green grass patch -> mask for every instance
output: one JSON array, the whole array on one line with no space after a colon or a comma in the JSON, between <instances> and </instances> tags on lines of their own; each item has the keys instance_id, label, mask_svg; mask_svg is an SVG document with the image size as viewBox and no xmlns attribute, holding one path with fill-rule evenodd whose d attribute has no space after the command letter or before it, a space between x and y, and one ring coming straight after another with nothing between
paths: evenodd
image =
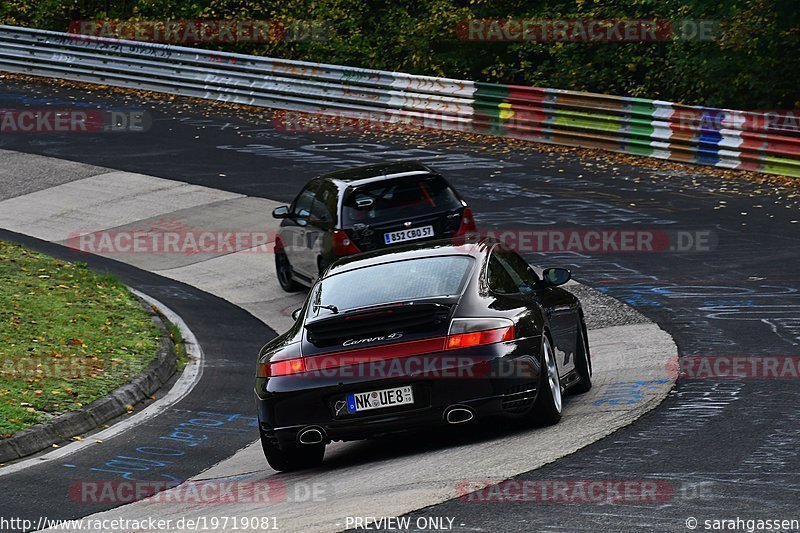
<instances>
[{"instance_id":1,"label":"green grass patch","mask_svg":"<svg viewBox=\"0 0 800 533\"><path fill-rule=\"evenodd\" d=\"M0 438L6 438L24 428L86 405L126 383L145 368L158 352L160 331L133 295L116 278L91 271L82 263L74 264L58 260L11 243L0 241Z\"/></svg>"}]
</instances>

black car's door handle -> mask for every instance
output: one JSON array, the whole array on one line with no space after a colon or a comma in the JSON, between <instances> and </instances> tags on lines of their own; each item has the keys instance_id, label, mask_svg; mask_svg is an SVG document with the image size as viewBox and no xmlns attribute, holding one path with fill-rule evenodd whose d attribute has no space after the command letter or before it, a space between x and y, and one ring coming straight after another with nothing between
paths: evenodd
<instances>
[{"instance_id":1,"label":"black car's door handle","mask_svg":"<svg viewBox=\"0 0 800 533\"><path fill-rule=\"evenodd\" d=\"M571 311L573 307L569 304L561 304L563 305L558 305L545 308L546 314L549 316L555 314Z\"/></svg>"}]
</instances>

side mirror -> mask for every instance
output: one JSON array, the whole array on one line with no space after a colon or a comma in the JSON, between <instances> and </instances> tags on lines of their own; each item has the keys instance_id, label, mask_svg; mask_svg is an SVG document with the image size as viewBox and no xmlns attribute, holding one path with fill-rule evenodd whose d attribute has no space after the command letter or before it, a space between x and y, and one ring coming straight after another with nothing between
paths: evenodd
<instances>
[{"instance_id":1,"label":"side mirror","mask_svg":"<svg viewBox=\"0 0 800 533\"><path fill-rule=\"evenodd\" d=\"M276 208L272 211L272 216L277 219L281 219L289 217L290 214L288 206L283 205Z\"/></svg>"},{"instance_id":2,"label":"side mirror","mask_svg":"<svg viewBox=\"0 0 800 533\"><path fill-rule=\"evenodd\" d=\"M299 309L295 309L291 314L292 319L296 321L299 319L302 312L302 308L297 308Z\"/></svg>"},{"instance_id":3,"label":"side mirror","mask_svg":"<svg viewBox=\"0 0 800 533\"><path fill-rule=\"evenodd\" d=\"M545 282L550 286L556 286L563 285L571 279L571 273L569 270L561 268L548 268L543 271L542 275Z\"/></svg>"}]
</instances>

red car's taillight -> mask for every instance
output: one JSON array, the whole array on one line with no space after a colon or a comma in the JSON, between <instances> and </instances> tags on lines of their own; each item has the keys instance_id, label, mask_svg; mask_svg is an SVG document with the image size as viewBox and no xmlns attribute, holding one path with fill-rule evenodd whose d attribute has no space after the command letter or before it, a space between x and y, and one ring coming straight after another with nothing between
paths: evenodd
<instances>
[{"instance_id":1,"label":"red car's taillight","mask_svg":"<svg viewBox=\"0 0 800 533\"><path fill-rule=\"evenodd\" d=\"M464 209L464 210L461 216L460 225L458 229L455 234L455 236L459 236L464 235L468 233L476 232L477 230L473 215L471 209L468 207Z\"/></svg>"},{"instance_id":2,"label":"red car's taillight","mask_svg":"<svg viewBox=\"0 0 800 533\"><path fill-rule=\"evenodd\" d=\"M360 253L361 251L343 230L333 230L333 251L336 256L346 256Z\"/></svg>"},{"instance_id":3,"label":"red car's taillight","mask_svg":"<svg viewBox=\"0 0 800 533\"><path fill-rule=\"evenodd\" d=\"M465 348L502 342L514 339L514 324L510 319L454 319L451 326L446 345L448 350Z\"/></svg>"}]
</instances>

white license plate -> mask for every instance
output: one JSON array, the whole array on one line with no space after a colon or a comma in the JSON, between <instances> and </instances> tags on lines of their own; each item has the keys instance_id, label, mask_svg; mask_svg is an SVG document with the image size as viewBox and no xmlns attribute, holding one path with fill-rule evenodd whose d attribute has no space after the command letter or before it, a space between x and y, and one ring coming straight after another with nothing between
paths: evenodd
<instances>
[{"instance_id":1,"label":"white license plate","mask_svg":"<svg viewBox=\"0 0 800 533\"><path fill-rule=\"evenodd\" d=\"M352 413L381 408L411 404L414 402L412 389L411 385L402 387L361 393L354 393L348 394L347 398L348 412Z\"/></svg>"},{"instance_id":2,"label":"white license plate","mask_svg":"<svg viewBox=\"0 0 800 533\"><path fill-rule=\"evenodd\" d=\"M384 235L385 243L390 244L419 239L433 236L434 234L433 226L430 225L421 227L385 233Z\"/></svg>"}]
</instances>

